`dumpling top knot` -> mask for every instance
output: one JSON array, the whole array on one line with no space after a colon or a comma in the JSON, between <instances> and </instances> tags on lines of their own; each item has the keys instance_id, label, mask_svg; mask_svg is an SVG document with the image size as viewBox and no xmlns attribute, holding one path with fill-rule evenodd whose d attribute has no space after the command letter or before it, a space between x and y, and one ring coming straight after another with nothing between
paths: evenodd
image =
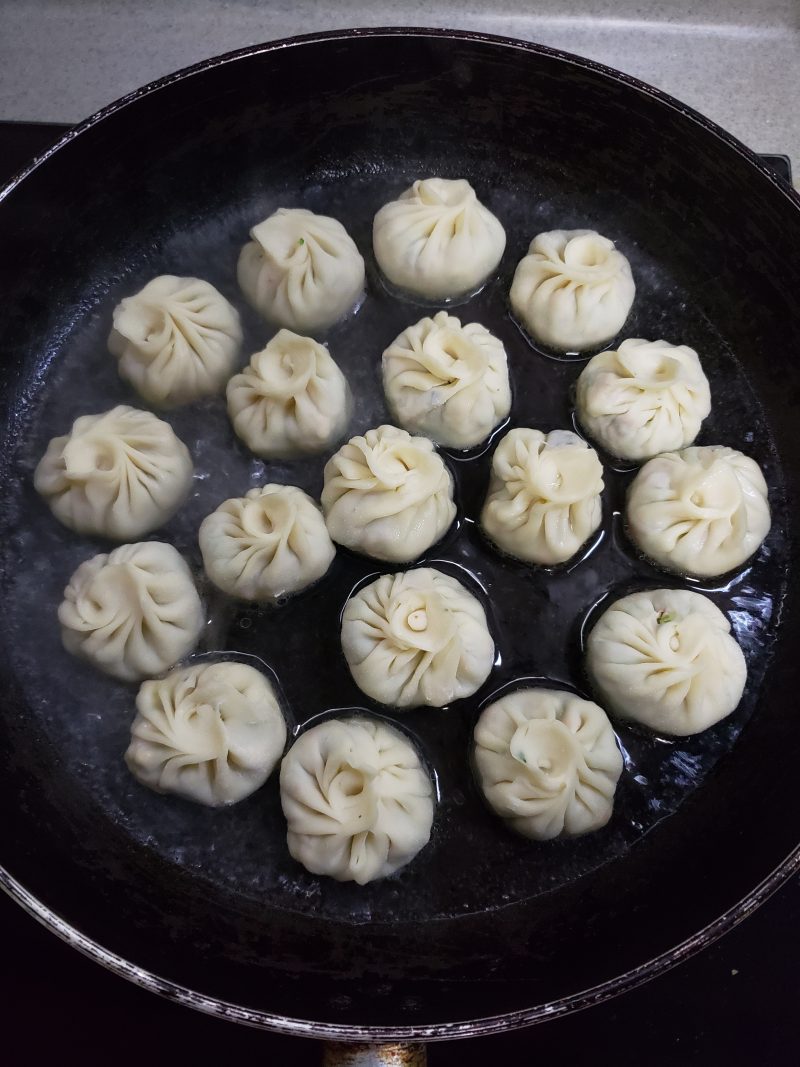
<instances>
[{"instance_id":1,"label":"dumpling top knot","mask_svg":"<svg viewBox=\"0 0 800 1067\"><path fill-rule=\"evenodd\" d=\"M463 179L450 180L438 178L416 179L411 188L402 193L399 199L417 201L422 205L454 208L461 212L470 205L478 200L476 194L470 183Z\"/></svg>"}]
</instances>

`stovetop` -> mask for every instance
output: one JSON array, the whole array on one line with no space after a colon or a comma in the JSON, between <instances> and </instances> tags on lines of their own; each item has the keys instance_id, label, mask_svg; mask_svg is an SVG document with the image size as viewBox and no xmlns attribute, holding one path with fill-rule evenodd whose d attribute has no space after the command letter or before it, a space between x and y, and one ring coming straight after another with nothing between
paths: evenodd
<instances>
[{"instance_id":1,"label":"stovetop","mask_svg":"<svg viewBox=\"0 0 800 1067\"><path fill-rule=\"evenodd\" d=\"M727 1067L788 1067L797 1063L796 1015L800 998L800 880L790 881L741 925L698 956L644 986L598 1007L523 1031L429 1047L429 1067L456 1067L484 1061L523 1067L540 1061L568 1066L585 1054L601 1066L625 1058L645 1067L711 1067L724 1062ZM0 896L0 988L4 1009L3 1046L25 1050L25 1061L38 1064L68 1048L88 1067L115 1062L115 1067L166 1062L178 1048L184 1062L208 1063L224 1056L228 1063L241 1057L281 1067L318 1067L321 1052L315 1043L251 1030L201 1015L157 997L114 976L63 944L6 898ZM53 143L68 127L50 124L0 122L0 183ZM764 157L782 178L791 181L790 161L784 156ZM22 1062L12 1054L9 1063Z\"/></svg>"}]
</instances>

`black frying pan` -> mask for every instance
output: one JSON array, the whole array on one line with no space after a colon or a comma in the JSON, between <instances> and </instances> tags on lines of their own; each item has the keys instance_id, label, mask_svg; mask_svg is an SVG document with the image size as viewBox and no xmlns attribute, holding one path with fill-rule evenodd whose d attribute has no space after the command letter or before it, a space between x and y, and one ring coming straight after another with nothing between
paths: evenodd
<instances>
[{"instance_id":1,"label":"black frying pan","mask_svg":"<svg viewBox=\"0 0 800 1067\"><path fill-rule=\"evenodd\" d=\"M539 1020L612 996L679 961L733 925L799 867L797 604L787 592L797 551L791 516L800 481L796 412L800 394L800 201L736 141L674 101L620 74L537 46L447 31L351 31L264 46L207 62L133 95L82 125L5 191L0 206L3 382L2 521L2 856L5 886L18 901L77 947L142 985L217 1015L292 1033L371 1039L466 1036ZM527 570L490 555L472 523L485 486L489 455L449 458L459 489L459 523L427 557L465 576L489 607L503 660L476 699L440 713L413 713L400 719L437 771L442 791L432 843L404 874L363 889L314 880L291 862L283 844L276 783L229 812L200 811L140 790L120 765L134 694L71 660L60 649L53 613L72 567L103 547L59 530L30 487L30 472L45 443L79 413L131 399L103 348L111 307L158 271L199 273L239 303L232 268L249 226L280 203L298 203L342 217L366 255L373 211L418 174L468 176L506 224L510 242L500 273L467 309L507 341L515 387L514 425L567 426L578 363L556 362L533 350L508 318L503 301L514 265L537 229L590 224L615 238L633 263L640 293L625 334L686 340L702 350L716 403L701 440L741 446L765 465L776 524L753 565L707 591L731 616L748 657L751 679L741 707L726 725L673 747L619 727L629 763L609 829L582 841L533 846L505 834L482 805L468 769L468 739L480 704L523 674L586 691L579 653L582 629L604 595L668 581L630 550L618 515L629 473L609 469L603 538L581 564L552 574ZM335 570L315 592L273 613L240 611L209 598L212 622L204 649L259 656L276 670L296 728L337 706L384 714L357 693L337 652L336 621L347 590L377 568L341 552ZM186 511L163 533L196 560L195 524L223 498L266 476L319 490L320 465L258 467L228 437L221 403L169 416L195 452L202 477ZM331 347L362 391L358 430L383 417L377 371L380 348L423 312L390 299L372 271L369 299L357 318L330 336ZM261 345L269 332L249 315L246 342Z\"/></svg>"}]
</instances>

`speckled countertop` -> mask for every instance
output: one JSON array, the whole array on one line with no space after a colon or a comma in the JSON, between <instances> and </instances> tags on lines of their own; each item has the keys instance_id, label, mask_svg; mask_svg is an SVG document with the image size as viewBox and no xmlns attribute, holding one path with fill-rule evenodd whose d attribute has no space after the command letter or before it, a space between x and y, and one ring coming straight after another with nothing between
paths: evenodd
<instances>
[{"instance_id":1,"label":"speckled countertop","mask_svg":"<svg viewBox=\"0 0 800 1067\"><path fill-rule=\"evenodd\" d=\"M720 123L757 151L788 153L800 171L800 3L796 0L577 0L481 0L397 0L368 3L364 0L119 0L0 0L0 119L74 122L141 84L206 57L246 45L304 32L360 25L400 25L469 28L531 40L586 56L630 73L678 97Z\"/></svg>"}]
</instances>

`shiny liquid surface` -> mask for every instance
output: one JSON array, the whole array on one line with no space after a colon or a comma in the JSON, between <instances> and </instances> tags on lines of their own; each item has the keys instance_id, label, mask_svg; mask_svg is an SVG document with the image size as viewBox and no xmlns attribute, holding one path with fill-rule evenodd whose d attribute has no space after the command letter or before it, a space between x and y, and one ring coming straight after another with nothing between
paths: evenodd
<instances>
[{"instance_id":1,"label":"shiny liquid surface","mask_svg":"<svg viewBox=\"0 0 800 1067\"><path fill-rule=\"evenodd\" d=\"M346 225L368 263L368 294L361 308L323 338L351 384L356 401L348 436L389 420L381 388L380 353L406 326L433 311L390 292L376 275L370 249L371 215L419 174L386 176L321 175L294 197L258 196L180 233L165 225L163 241L142 248L123 274L86 293L82 307L58 337L29 405L17 455L15 495L4 503L13 530L6 548L8 591L6 625L31 710L43 735L59 748L98 818L122 824L134 847L153 850L236 897L349 922L435 919L480 912L557 889L602 864L616 860L696 789L734 743L753 712L772 650L785 581L785 503L768 428L736 354L659 262L657 249L669 236L655 232L646 248L628 238L612 208L554 188L550 197L533 197L525 189L477 190L506 227L509 242L497 277L451 313L489 328L506 344L513 394L510 427L573 428L572 389L584 362L536 351L508 314L506 297L515 265L539 230L593 225L616 241L631 262L638 294L622 337L662 338L697 348L711 383L713 409L696 443L739 447L762 464L770 489L774 528L756 557L740 571L713 585L667 575L639 557L626 538L620 513L632 472L604 459L606 485L602 528L579 557L555 571L527 566L501 556L485 541L477 525L496 440L463 454L442 450L453 474L458 515L453 528L418 563L437 566L462 580L483 601L498 651L495 669L477 695L446 708L398 712L375 705L356 689L339 646L339 615L350 591L370 576L396 569L340 550L327 576L310 590L276 607L241 606L213 590L203 578L196 534L202 519L225 499L270 481L297 484L319 499L325 456L293 462L264 462L252 456L235 438L221 397L165 414L194 456L196 471L192 496L177 516L151 538L173 542L192 564L208 607L209 623L197 652L258 657L278 679L292 733L338 709L383 715L411 735L436 777L439 797L431 842L410 866L391 878L361 888L308 875L288 854L275 774L257 794L229 809L212 811L149 792L131 777L122 760L134 711L135 689L100 675L61 649L56 613L64 587L78 563L111 545L79 537L60 526L32 488L32 472L50 437L67 431L74 418L122 403L146 406L119 378L105 344L114 305L158 273L193 275L212 281L240 310L245 328L244 362L276 332L245 306L235 280L236 259L249 227L279 206L301 206L335 216ZM582 639L601 604L634 588L688 585L707 593L728 616L747 659L750 678L741 705L728 719L693 739L665 740L628 724L614 723L626 762L608 827L582 839L537 843L514 836L485 806L470 769L470 736L481 707L506 687L526 678L591 694L582 668Z\"/></svg>"}]
</instances>

